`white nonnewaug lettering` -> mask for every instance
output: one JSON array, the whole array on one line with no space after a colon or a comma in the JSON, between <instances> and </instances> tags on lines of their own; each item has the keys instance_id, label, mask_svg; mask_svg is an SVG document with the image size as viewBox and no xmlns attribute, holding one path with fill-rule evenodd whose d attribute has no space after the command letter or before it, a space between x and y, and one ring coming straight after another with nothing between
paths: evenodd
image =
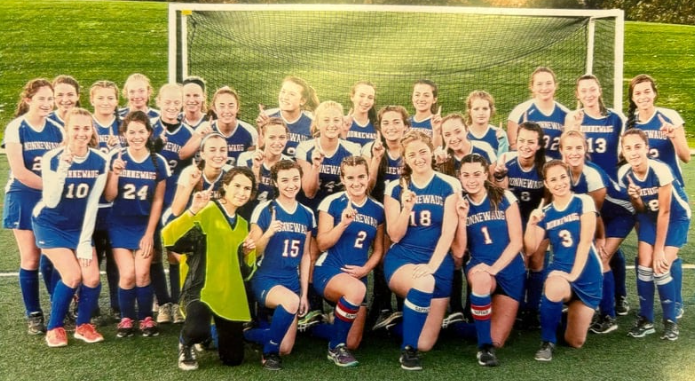
<instances>
[{"instance_id":1,"label":"white nonnewaug lettering","mask_svg":"<svg viewBox=\"0 0 695 381\"><path fill-rule=\"evenodd\" d=\"M579 214L575 212L566 216L564 216L558 219L554 220L548 222L546 227L548 230L566 223L571 222L577 221L581 220Z\"/></svg>"}]
</instances>

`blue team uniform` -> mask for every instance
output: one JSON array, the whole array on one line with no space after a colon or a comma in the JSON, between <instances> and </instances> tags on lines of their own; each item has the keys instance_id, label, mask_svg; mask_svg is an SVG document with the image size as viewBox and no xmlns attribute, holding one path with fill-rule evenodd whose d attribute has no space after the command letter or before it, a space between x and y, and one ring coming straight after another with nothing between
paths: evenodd
<instances>
[{"instance_id":1,"label":"blue team uniform","mask_svg":"<svg viewBox=\"0 0 695 381\"><path fill-rule=\"evenodd\" d=\"M467 247L471 257L466 265L466 272L481 263L491 266L498 260L510 242L506 212L511 206L517 202L516 198L510 191L506 191L496 210L492 210L492 205L488 195L477 205L467 196L470 207L466 223ZM526 276L526 270L522 253L518 253L510 263L495 276L498 285L506 295L517 301L521 301L524 294L524 284Z\"/></svg>"},{"instance_id":2,"label":"blue team uniform","mask_svg":"<svg viewBox=\"0 0 695 381\"><path fill-rule=\"evenodd\" d=\"M211 126L212 130L219 133L224 136L228 146L228 164L235 165L238 158L241 153L248 151L251 147L256 146L258 138L258 134L255 128L249 124L240 120L237 120L237 125L230 135L226 135L220 131L216 121L212 121Z\"/></svg>"},{"instance_id":3,"label":"blue team uniform","mask_svg":"<svg viewBox=\"0 0 695 381\"><path fill-rule=\"evenodd\" d=\"M478 142L476 141L484 142L490 145L494 151L496 156L499 156L504 153L509 151L509 144L506 132L502 129L498 127L492 125L488 125L487 129L481 136L477 136L469 129L467 136L468 140L472 142Z\"/></svg>"},{"instance_id":4,"label":"blue team uniform","mask_svg":"<svg viewBox=\"0 0 695 381\"><path fill-rule=\"evenodd\" d=\"M22 116L10 122L5 130L3 146L7 143L20 143L22 147L23 162L25 167L36 175L41 177L42 158L45 153L58 147L63 142L63 129L57 124L47 119L44 125L38 130L27 122ZM5 190L5 196L3 212L3 227L9 229L32 230L31 216L32 210L41 198L41 191L27 186L16 179L10 171L8 180Z\"/></svg>"},{"instance_id":5,"label":"blue team uniform","mask_svg":"<svg viewBox=\"0 0 695 381\"><path fill-rule=\"evenodd\" d=\"M360 152L359 146L355 144L341 139L334 153L330 156L325 156L321 165L319 179L318 189L313 198L309 199L301 195L300 201L307 206L316 211L320 202L329 195L330 195L345 189L340 179L340 165L344 158L351 156L358 156ZM296 158L312 163L312 155L316 147L316 140L314 139L300 143L296 151Z\"/></svg>"},{"instance_id":6,"label":"blue team uniform","mask_svg":"<svg viewBox=\"0 0 695 381\"><path fill-rule=\"evenodd\" d=\"M486 159L488 163L493 164L497 162L497 157L495 151L492 146L482 141L471 141L471 148L469 152L460 157L453 155L454 163L454 168L457 174L460 169L463 158L467 155L472 154L476 154L480 155Z\"/></svg>"},{"instance_id":7,"label":"blue team uniform","mask_svg":"<svg viewBox=\"0 0 695 381\"><path fill-rule=\"evenodd\" d=\"M508 171L508 186L510 191L515 195L518 200L523 227L525 228L530 214L539 204L544 195L545 188L542 177L538 172L535 166L528 170L524 170L519 162L518 153L514 151L506 154L505 157L506 162L504 164Z\"/></svg>"},{"instance_id":8,"label":"blue team uniform","mask_svg":"<svg viewBox=\"0 0 695 381\"><path fill-rule=\"evenodd\" d=\"M628 175L637 187L641 187L641 197L645 208L643 212L637 213L638 225L638 240L654 246L656 238L656 227L659 207L658 200L658 191L660 187L668 184L672 184L671 200L668 231L666 238L666 246L681 247L687 242L687 235L691 217L691 211L686 194L679 181L675 178L672 167L658 160L649 159L647 172L644 178L638 178L628 163L621 167L618 174L621 187L625 187L629 184Z\"/></svg>"},{"instance_id":9,"label":"blue team uniform","mask_svg":"<svg viewBox=\"0 0 695 381\"><path fill-rule=\"evenodd\" d=\"M166 189L164 199L164 208L170 206L173 201L176 189L177 181L183 169L191 163L191 158L180 160L179 153L193 135L193 131L188 127L181 124L172 131L168 131L159 118L153 125L153 129L162 131L164 137L165 143L159 154L167 161L171 175L167 178Z\"/></svg>"},{"instance_id":10,"label":"blue team uniform","mask_svg":"<svg viewBox=\"0 0 695 381\"><path fill-rule=\"evenodd\" d=\"M676 127L684 125L684 122L680 115L674 110L657 107L655 113L648 121L641 123L637 120L635 124L635 128L639 128L647 134L649 147L649 157L652 159L657 159L663 162L672 168L674 175L681 185L685 185L680 165L680 161L676 153L675 147L673 143L660 129L662 125L659 116Z\"/></svg>"},{"instance_id":11,"label":"blue team uniform","mask_svg":"<svg viewBox=\"0 0 695 381\"><path fill-rule=\"evenodd\" d=\"M353 121L349 131L348 131L346 140L357 144L361 147L365 146L367 143L372 142L376 139L376 130L373 125L371 121L369 121L364 125L359 124L354 118Z\"/></svg>"},{"instance_id":12,"label":"blue team uniform","mask_svg":"<svg viewBox=\"0 0 695 381\"><path fill-rule=\"evenodd\" d=\"M146 113L148 117L148 118L153 119L158 118L160 117L160 113L158 110L154 109L148 107L148 109ZM118 110L118 113L121 118L125 118L125 117L130 111L131 110L127 107Z\"/></svg>"},{"instance_id":13,"label":"blue team uniform","mask_svg":"<svg viewBox=\"0 0 695 381\"><path fill-rule=\"evenodd\" d=\"M403 162L402 157L393 158L389 153L387 148L384 154L386 158L387 162L386 170L384 174L384 179L386 183L397 179L401 177ZM372 150L374 142L366 144L361 151L361 155L368 158L372 158Z\"/></svg>"},{"instance_id":14,"label":"blue team uniform","mask_svg":"<svg viewBox=\"0 0 695 381\"><path fill-rule=\"evenodd\" d=\"M421 187L411 182L408 189L416 193L417 199L411 213L411 220L406 233L398 243L394 243L387 252L384 263L384 271L387 283L400 267L406 264L427 264L432 256L434 248L442 233L445 200L449 196L458 194L461 190L460 183L456 178L435 172L429 182ZM436 281L433 298L442 298L450 295L452 285L454 262L451 255L446 255L439 268L435 270L434 276ZM400 203L402 189L399 181L393 181L387 185L385 194Z\"/></svg>"},{"instance_id":15,"label":"blue team uniform","mask_svg":"<svg viewBox=\"0 0 695 381\"><path fill-rule=\"evenodd\" d=\"M554 202L544 208L545 216L537 225L545 230L546 238L548 238L552 247L552 258L547 272L549 273L555 270L571 273L575 260L581 232L581 216L585 213L596 213L594 200L589 195L579 194L574 194L567 206L560 210L555 206ZM587 306L593 309L597 308L602 298L602 287L603 279L602 274L601 261L593 245L589 249L588 256L583 270L575 281L570 283L573 293Z\"/></svg>"},{"instance_id":16,"label":"blue team uniform","mask_svg":"<svg viewBox=\"0 0 695 381\"><path fill-rule=\"evenodd\" d=\"M431 121L432 115L420 121L416 121L414 116L410 117L411 128L409 129L412 131L418 131L422 132L431 138L433 137L433 131Z\"/></svg>"},{"instance_id":17,"label":"blue team uniform","mask_svg":"<svg viewBox=\"0 0 695 381\"><path fill-rule=\"evenodd\" d=\"M53 110L47 117L47 119L49 119L54 122L62 128L64 128L65 124L65 121L58 115L58 111L57 110Z\"/></svg>"},{"instance_id":18,"label":"blue team uniform","mask_svg":"<svg viewBox=\"0 0 695 381\"><path fill-rule=\"evenodd\" d=\"M313 286L323 296L325 288L329 281L336 275L342 273L341 268L346 265L364 266L368 260L370 248L376 236L379 225L384 224L385 219L383 205L368 196L361 205L352 202L352 207L357 213L354 219L342 234L338 242L321 255L316 262L314 269ZM340 224L343 212L346 208L349 201L344 191L330 196L323 200L319 206L319 210L333 216L334 226ZM367 285L367 275L362 280Z\"/></svg>"},{"instance_id":19,"label":"blue team uniform","mask_svg":"<svg viewBox=\"0 0 695 381\"><path fill-rule=\"evenodd\" d=\"M585 113L581 126L581 130L585 136L591 161L601 167L608 175L612 180L617 180L618 160L620 149L620 138L624 131L623 117L609 108L606 115L599 118L594 118Z\"/></svg>"},{"instance_id":20,"label":"blue team uniform","mask_svg":"<svg viewBox=\"0 0 695 381\"><path fill-rule=\"evenodd\" d=\"M186 120L185 115L184 113L181 113L180 117L179 115L179 120L186 126L192 129L193 130L195 130L205 123L208 123L208 119L206 115L204 115L197 121L190 121Z\"/></svg>"},{"instance_id":21,"label":"blue team uniform","mask_svg":"<svg viewBox=\"0 0 695 381\"><path fill-rule=\"evenodd\" d=\"M239 212L245 218L249 216L246 220L250 220L250 215L257 205L264 202L275 198L274 189L271 176L271 168L262 163L260 170L260 179L258 182L256 196L255 198L244 205ZM239 155L237 162L237 166L245 166L252 169L253 163L253 157L256 153L250 150ZM293 160L288 156L282 154L280 160Z\"/></svg>"},{"instance_id":22,"label":"blue team uniform","mask_svg":"<svg viewBox=\"0 0 695 381\"><path fill-rule=\"evenodd\" d=\"M124 248L134 250L139 249L139 243L147 227L156 188L160 181L167 179L170 175L169 167L165 159L160 155L154 153L154 161L152 155L148 155L140 162L131 157L127 148L122 150L122 160L127 164L118 179L118 194L114 200L111 215L111 219L108 229L112 248ZM118 153L114 152L111 159L110 168Z\"/></svg>"},{"instance_id":23,"label":"blue team uniform","mask_svg":"<svg viewBox=\"0 0 695 381\"><path fill-rule=\"evenodd\" d=\"M108 158L102 153L94 149L89 149L87 155L82 158L74 157L71 165L61 161L60 157L64 151L62 147L48 152L43 158L43 166L42 170L44 182L52 187L44 187L42 200L35 207L32 220L36 239L37 246L42 249L53 248L68 248L77 251L80 257L91 258L92 250L92 235L95 225L99 200L105 186L108 169Z\"/></svg>"},{"instance_id":24,"label":"blue team uniform","mask_svg":"<svg viewBox=\"0 0 695 381\"><path fill-rule=\"evenodd\" d=\"M118 146L109 148L107 143L111 135L119 137L120 144L123 148L126 144L125 137L120 134L119 129L121 122L120 118L114 118L111 124L107 125L103 125L95 119L93 119L97 134L98 147L101 152L107 154L109 153L111 149L118 148Z\"/></svg>"},{"instance_id":25,"label":"blue team uniform","mask_svg":"<svg viewBox=\"0 0 695 381\"><path fill-rule=\"evenodd\" d=\"M569 110L564 106L556 102L552 113L549 115L544 114L538 107L533 99L531 99L516 106L509 115L508 120L519 124L525 120L537 123L542 129L544 133L545 149L546 155L554 159L561 159L561 155L559 151L559 140L564 128L565 118Z\"/></svg>"},{"instance_id":26,"label":"blue team uniform","mask_svg":"<svg viewBox=\"0 0 695 381\"><path fill-rule=\"evenodd\" d=\"M281 221L283 226L280 231L276 232L269 240L264 253L258 264L258 268L251 282L252 288L257 301L264 306L268 291L277 285L281 285L297 293L301 292L298 271L306 243L307 234L317 226L313 211L300 203L297 203L294 210L287 210L274 199L260 204L253 212L251 223L257 225L261 230L266 231L270 225L273 209L276 214L276 220Z\"/></svg>"},{"instance_id":27,"label":"blue team uniform","mask_svg":"<svg viewBox=\"0 0 695 381\"><path fill-rule=\"evenodd\" d=\"M268 116L273 117L281 117L285 122L289 131L287 144L283 153L286 155L295 158L297 146L302 142L312 139L311 127L313 119L309 113L303 111L298 119L291 121L286 120L282 115L281 110L276 109L266 111Z\"/></svg>"}]
</instances>

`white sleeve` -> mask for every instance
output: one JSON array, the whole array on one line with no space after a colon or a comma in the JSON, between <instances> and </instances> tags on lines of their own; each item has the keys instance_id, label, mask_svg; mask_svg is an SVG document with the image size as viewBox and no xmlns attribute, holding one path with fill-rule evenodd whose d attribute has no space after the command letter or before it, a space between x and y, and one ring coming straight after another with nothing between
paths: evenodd
<instances>
[{"instance_id":1,"label":"white sleeve","mask_svg":"<svg viewBox=\"0 0 695 381\"><path fill-rule=\"evenodd\" d=\"M41 172L42 182L44 185L42 191L42 202L49 208L55 208L60 202L70 164L58 158L58 166L55 172L52 170L50 165L53 158L60 155L64 150L62 147L48 152L41 158Z\"/></svg>"},{"instance_id":2,"label":"white sleeve","mask_svg":"<svg viewBox=\"0 0 695 381\"><path fill-rule=\"evenodd\" d=\"M98 210L99 201L105 187L108 173L108 161L106 161L104 172L98 176L87 200L87 204L81 232L76 252L77 259L92 259L92 239L94 231Z\"/></svg>"}]
</instances>

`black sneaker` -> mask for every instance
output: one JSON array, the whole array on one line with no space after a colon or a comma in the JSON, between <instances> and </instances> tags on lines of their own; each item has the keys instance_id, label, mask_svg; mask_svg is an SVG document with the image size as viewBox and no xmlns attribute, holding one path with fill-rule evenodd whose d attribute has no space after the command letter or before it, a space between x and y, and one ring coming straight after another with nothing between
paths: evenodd
<instances>
[{"instance_id":1,"label":"black sneaker","mask_svg":"<svg viewBox=\"0 0 695 381\"><path fill-rule=\"evenodd\" d=\"M389 310L382 310L380 314L372 328L372 330L377 330L391 326L395 325L398 321L402 319L402 312L398 311L394 312L390 312Z\"/></svg>"},{"instance_id":2,"label":"black sneaker","mask_svg":"<svg viewBox=\"0 0 695 381\"><path fill-rule=\"evenodd\" d=\"M494 347L490 345L486 345L478 351L477 356L478 364L483 366L494 367L500 365L496 356Z\"/></svg>"},{"instance_id":3,"label":"black sneaker","mask_svg":"<svg viewBox=\"0 0 695 381\"><path fill-rule=\"evenodd\" d=\"M282 369L282 362L280 356L276 353L271 353L262 355L262 364L264 369L268 370L272 370L274 371Z\"/></svg>"},{"instance_id":4,"label":"black sneaker","mask_svg":"<svg viewBox=\"0 0 695 381\"><path fill-rule=\"evenodd\" d=\"M553 343L549 342L543 342L541 345L540 349L536 352L535 356L535 360L540 361L547 362L552 361L553 353L555 346Z\"/></svg>"},{"instance_id":5,"label":"black sneaker","mask_svg":"<svg viewBox=\"0 0 695 381\"><path fill-rule=\"evenodd\" d=\"M616 303L615 307L616 313L619 316L625 316L629 313L630 309L630 307L626 296L621 296L616 299Z\"/></svg>"},{"instance_id":6,"label":"black sneaker","mask_svg":"<svg viewBox=\"0 0 695 381\"><path fill-rule=\"evenodd\" d=\"M43 312L37 311L29 314L26 320L28 326L27 333L31 335L40 335L46 333L46 328L44 324L44 317Z\"/></svg>"},{"instance_id":7,"label":"black sneaker","mask_svg":"<svg viewBox=\"0 0 695 381\"><path fill-rule=\"evenodd\" d=\"M664 331L661 337L662 340L665 340L674 341L678 339L679 333L678 325L677 323L670 320L665 320L664 323Z\"/></svg>"},{"instance_id":8,"label":"black sneaker","mask_svg":"<svg viewBox=\"0 0 695 381\"><path fill-rule=\"evenodd\" d=\"M628 335L637 338L641 338L647 335L655 333L654 324L642 316L639 316L638 320L635 323L633 327L629 332Z\"/></svg>"},{"instance_id":9,"label":"black sneaker","mask_svg":"<svg viewBox=\"0 0 695 381\"><path fill-rule=\"evenodd\" d=\"M417 371L422 370L422 368L418 351L410 346L406 346L404 350L401 351L401 355L399 360L401 365L401 368L406 370Z\"/></svg>"},{"instance_id":10,"label":"black sneaker","mask_svg":"<svg viewBox=\"0 0 695 381\"><path fill-rule=\"evenodd\" d=\"M179 342L179 352L178 365L179 369L187 371L190 370L194 370L198 369L198 363L195 351L194 352L193 346L186 346Z\"/></svg>"},{"instance_id":11,"label":"black sneaker","mask_svg":"<svg viewBox=\"0 0 695 381\"><path fill-rule=\"evenodd\" d=\"M590 330L592 333L599 334L605 334L609 333L618 329L618 325L616 319L608 315L603 315L598 318L596 322L591 325Z\"/></svg>"}]
</instances>

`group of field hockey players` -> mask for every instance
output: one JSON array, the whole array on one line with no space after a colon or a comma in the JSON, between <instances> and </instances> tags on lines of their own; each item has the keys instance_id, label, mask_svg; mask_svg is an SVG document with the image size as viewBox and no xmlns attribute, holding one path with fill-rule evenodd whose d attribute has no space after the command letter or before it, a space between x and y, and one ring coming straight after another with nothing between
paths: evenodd
<instances>
[{"instance_id":1,"label":"group of field hockey players","mask_svg":"<svg viewBox=\"0 0 695 381\"><path fill-rule=\"evenodd\" d=\"M404 106L377 107L375 84L359 80L349 91L349 111L336 101L320 101L314 89L301 78L289 76L282 81L276 109L260 108L252 124L239 119L240 95L231 87L216 88L208 106L206 82L197 76L163 86L155 93L146 75L131 74L122 88L127 105L119 109L119 89L113 81L96 81L88 91L93 113L80 106L80 84L71 76L30 80L20 94L16 117L5 129L4 142L10 169L3 210L3 226L14 233L21 259L19 277L29 335L44 334L49 348L69 345L65 321L74 318L74 338L90 343L104 341L93 318L106 314L117 320L116 338L158 336L161 323L180 323L178 366L183 370L198 369L200 350L216 348L222 364L234 366L243 362L245 343L254 343L262 352L262 367L279 371L301 331L327 340L327 359L344 368L359 364L354 355L366 331L385 331L401 339L400 368L421 371L421 353L434 347L442 329L478 341L477 362L484 366L498 366L497 353L515 329L540 329L541 344L534 359L550 362L559 343L582 348L589 332L603 335L618 329L617 315L627 315L626 257L619 246L634 228L638 242L635 264L639 312L629 335L638 339L655 332L654 301L656 288L662 307L661 339L674 341L679 337L678 320L683 314L681 248L686 243L691 214L679 165L691 159L679 113L655 105L658 90L652 77L641 74L630 81L628 118L605 107L598 78L586 74L575 81L576 108L571 110L556 101L557 80L552 70L541 66L530 77L531 98L512 109L505 129L490 124L496 112L494 98L486 91L472 91L464 103L465 112L442 113L435 81L423 79L413 82L412 117ZM100 265L105 259L110 311L98 308L101 288ZM50 315L45 317L39 298L40 271L50 298Z\"/></svg>"}]
</instances>

